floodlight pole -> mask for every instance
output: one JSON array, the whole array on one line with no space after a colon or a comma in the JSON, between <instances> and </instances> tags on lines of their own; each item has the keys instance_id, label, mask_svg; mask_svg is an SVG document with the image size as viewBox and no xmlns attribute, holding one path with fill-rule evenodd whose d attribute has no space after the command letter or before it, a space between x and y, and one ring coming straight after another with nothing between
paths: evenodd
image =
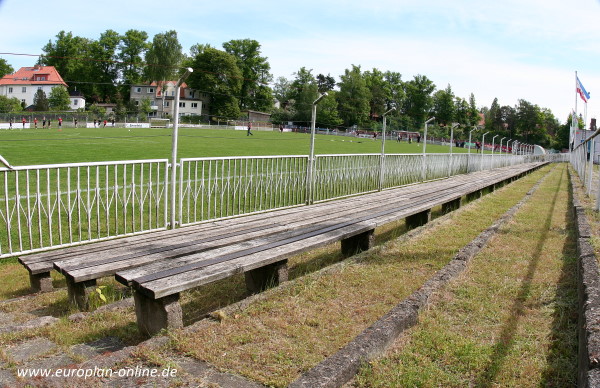
<instances>
[{"instance_id":1,"label":"floodlight pole","mask_svg":"<svg viewBox=\"0 0 600 388\"><path fill-rule=\"evenodd\" d=\"M490 169L494 168L495 167L493 162L494 160L494 156L495 142L495 138L499 136L500 135L494 135L492 141L492 150L491 165Z\"/></svg>"},{"instance_id":2,"label":"floodlight pole","mask_svg":"<svg viewBox=\"0 0 600 388\"><path fill-rule=\"evenodd\" d=\"M472 132L477 130L480 129L476 126L470 131L469 132L468 148L467 163L467 173L469 172L470 166L470 160L471 146Z\"/></svg>"},{"instance_id":3,"label":"floodlight pole","mask_svg":"<svg viewBox=\"0 0 600 388\"><path fill-rule=\"evenodd\" d=\"M434 120L436 118L434 117L430 117L424 124L424 139L422 155L422 162L423 160L422 169L422 181L425 181L426 175L426 155L427 135L428 123Z\"/></svg>"},{"instance_id":4,"label":"floodlight pole","mask_svg":"<svg viewBox=\"0 0 600 388\"><path fill-rule=\"evenodd\" d=\"M174 104L174 119L172 139L171 175L171 201L170 228L174 229L176 225L176 194L177 190L176 185L177 163L178 139L179 109L180 87L188 76L193 72L193 68L187 68L185 73L181 77L176 84L176 88Z\"/></svg>"},{"instance_id":5,"label":"floodlight pole","mask_svg":"<svg viewBox=\"0 0 600 388\"><path fill-rule=\"evenodd\" d=\"M481 150L480 170L481 171L483 170L483 166L484 152L485 144L484 139L485 141L485 136L491 132L487 131L489 132L484 133L482 137Z\"/></svg>"},{"instance_id":6,"label":"floodlight pole","mask_svg":"<svg viewBox=\"0 0 600 388\"><path fill-rule=\"evenodd\" d=\"M507 137L502 137L500 140L500 154L502 157L502 141ZM501 164L503 164L503 160L501 160Z\"/></svg>"},{"instance_id":7,"label":"floodlight pole","mask_svg":"<svg viewBox=\"0 0 600 388\"><path fill-rule=\"evenodd\" d=\"M449 176L450 178L453 165L453 143L454 145L453 136L454 128L458 127L459 125L459 123L453 123L451 127L450 147L450 160L448 170L448 178Z\"/></svg>"},{"instance_id":8,"label":"floodlight pole","mask_svg":"<svg viewBox=\"0 0 600 388\"><path fill-rule=\"evenodd\" d=\"M393 107L381 115L383 116L382 136L381 147L380 170L379 191L383 191L384 179L385 157L385 147L386 125L386 115L390 113L397 108Z\"/></svg>"},{"instance_id":9,"label":"floodlight pole","mask_svg":"<svg viewBox=\"0 0 600 388\"><path fill-rule=\"evenodd\" d=\"M314 144L316 128L316 109L317 105L322 99L328 95L326 92L320 95L312 104L311 134L309 156L307 172L307 191L306 204L312 204L314 200L313 195L313 179L314 163L315 159L314 154Z\"/></svg>"}]
</instances>

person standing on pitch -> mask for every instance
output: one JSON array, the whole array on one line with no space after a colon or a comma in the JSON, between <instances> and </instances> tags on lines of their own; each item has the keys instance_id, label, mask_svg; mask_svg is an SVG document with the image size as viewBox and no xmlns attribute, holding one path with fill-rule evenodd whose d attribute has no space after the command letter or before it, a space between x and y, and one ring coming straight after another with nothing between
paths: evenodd
<instances>
[{"instance_id":1,"label":"person standing on pitch","mask_svg":"<svg viewBox=\"0 0 600 388\"><path fill-rule=\"evenodd\" d=\"M251 132L252 125L251 122L249 122L247 128L247 136L254 135Z\"/></svg>"}]
</instances>

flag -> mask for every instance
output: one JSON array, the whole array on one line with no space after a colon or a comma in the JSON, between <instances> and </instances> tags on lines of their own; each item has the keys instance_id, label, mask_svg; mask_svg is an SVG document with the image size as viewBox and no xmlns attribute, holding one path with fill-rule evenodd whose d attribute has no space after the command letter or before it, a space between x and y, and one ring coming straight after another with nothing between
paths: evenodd
<instances>
[{"instance_id":1,"label":"flag","mask_svg":"<svg viewBox=\"0 0 600 388\"><path fill-rule=\"evenodd\" d=\"M577 94L578 92L583 101L587 103L587 102L590 97L590 95L585 89L581 83L578 77L576 77L577 89L576 87Z\"/></svg>"}]
</instances>

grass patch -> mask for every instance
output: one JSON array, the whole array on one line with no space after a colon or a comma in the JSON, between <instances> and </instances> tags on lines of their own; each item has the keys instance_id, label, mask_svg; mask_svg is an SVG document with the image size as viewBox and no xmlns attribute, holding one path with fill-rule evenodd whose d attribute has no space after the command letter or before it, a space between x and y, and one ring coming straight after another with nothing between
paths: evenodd
<instances>
[{"instance_id":1,"label":"grass patch","mask_svg":"<svg viewBox=\"0 0 600 388\"><path fill-rule=\"evenodd\" d=\"M108 128L63 128L62 131L25 129L21 131L4 131L0 144L2 148L2 155L13 165L68 163L99 161L171 158L172 129ZM252 137L247 137L244 131L179 128L178 157L251 156L276 155L307 155L309 151L310 134L298 133L287 133L256 131ZM328 135L315 135L315 154L351 154L370 153L379 154L381 150L381 141L377 140ZM422 153L422 145L416 143L410 144L403 142L386 142L386 153ZM427 149L428 153L448 153L450 147L428 144ZM453 153L466 153L467 149L453 147Z\"/></svg>"},{"instance_id":2,"label":"grass patch","mask_svg":"<svg viewBox=\"0 0 600 388\"><path fill-rule=\"evenodd\" d=\"M287 287L272 290L267 297L252 304L245 310L218 322L205 322L201 329L191 333L185 330L173 333L173 350L208 362L220 368L272 386L286 386L300 374L332 354L419 287L437 270L447 263L459 249L470 241L519 200L549 168L521 179L518 184L510 185L458 211L451 222L443 223L408 241L394 241L360 256L360 260L345 262L334 270L306 275ZM470 352L467 346L463 352Z\"/></svg>"},{"instance_id":3,"label":"grass patch","mask_svg":"<svg viewBox=\"0 0 600 388\"><path fill-rule=\"evenodd\" d=\"M398 341L385 357L363 368L353 384L359 387L376 387L403 386L420 387L439 386L456 387L475 386L479 387L508 386L530 387L547 386L563 387L576 385L577 373L576 246L570 218L567 165L559 165L550 175L531 199L472 262L465 273L438 297L434 307L422 314L419 324Z\"/></svg>"}]
</instances>

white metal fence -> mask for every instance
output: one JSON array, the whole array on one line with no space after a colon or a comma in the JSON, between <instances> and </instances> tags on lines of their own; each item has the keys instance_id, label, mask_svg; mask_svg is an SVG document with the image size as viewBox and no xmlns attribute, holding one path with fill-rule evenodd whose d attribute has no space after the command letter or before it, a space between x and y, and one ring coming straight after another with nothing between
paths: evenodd
<instances>
[{"instance_id":1,"label":"white metal fence","mask_svg":"<svg viewBox=\"0 0 600 388\"><path fill-rule=\"evenodd\" d=\"M313 181L307 182L308 155L282 156L199 158L180 159L177 175L175 220L178 225L188 225L210 220L294 206L375 191L480 170L539 160L544 157L526 155L436 154L356 154L352 155L319 155L315 157ZM0 168L0 257L5 257L173 227L170 223L170 165L167 159L7 167Z\"/></svg>"},{"instance_id":2,"label":"white metal fence","mask_svg":"<svg viewBox=\"0 0 600 388\"><path fill-rule=\"evenodd\" d=\"M595 149L596 136L600 133L600 129L582 143L573 149L570 154L570 161L580 178L585 188L587 195L596 197L596 202L595 209L600 211L600 173L597 167L595 169L593 154L589 151Z\"/></svg>"}]
</instances>

